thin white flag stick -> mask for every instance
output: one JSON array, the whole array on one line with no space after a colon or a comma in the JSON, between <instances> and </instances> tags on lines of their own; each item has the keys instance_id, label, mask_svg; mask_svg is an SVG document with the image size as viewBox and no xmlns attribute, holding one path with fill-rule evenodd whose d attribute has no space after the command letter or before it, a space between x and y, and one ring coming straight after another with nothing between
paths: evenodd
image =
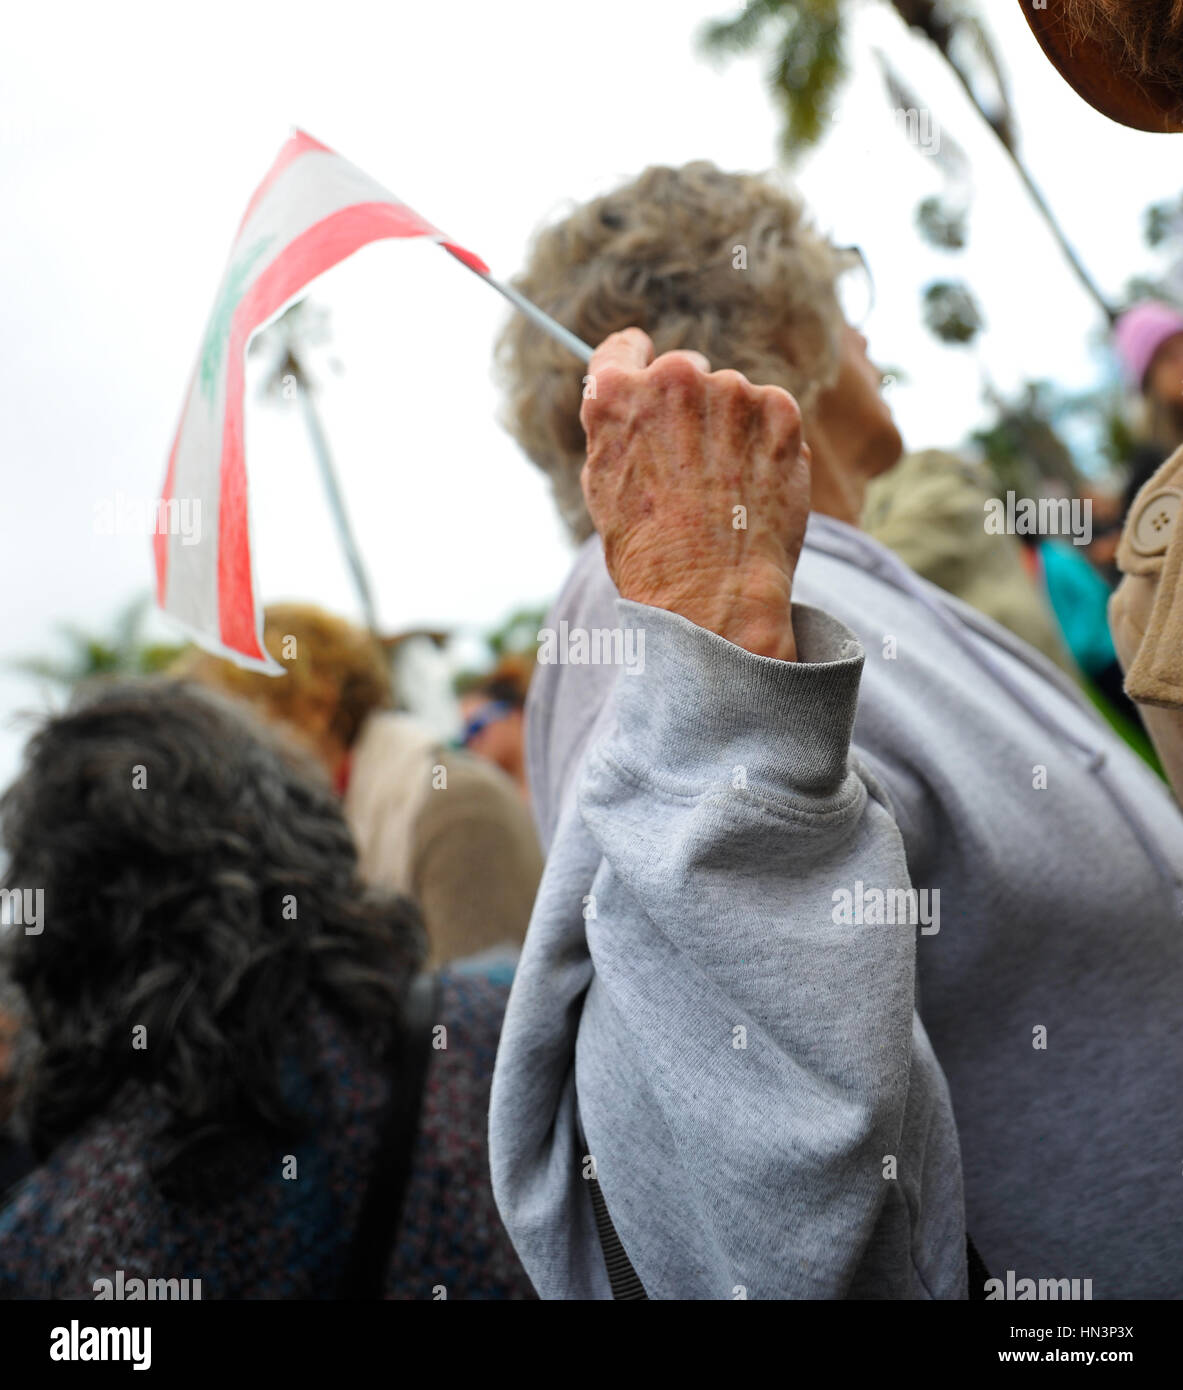
<instances>
[{"instance_id":1,"label":"thin white flag stick","mask_svg":"<svg viewBox=\"0 0 1183 1390\"><path fill-rule=\"evenodd\" d=\"M567 348L585 363L591 360L593 349L510 286L493 277L489 271L445 243L444 248L469 269L496 290L516 308L556 341Z\"/></svg>"}]
</instances>

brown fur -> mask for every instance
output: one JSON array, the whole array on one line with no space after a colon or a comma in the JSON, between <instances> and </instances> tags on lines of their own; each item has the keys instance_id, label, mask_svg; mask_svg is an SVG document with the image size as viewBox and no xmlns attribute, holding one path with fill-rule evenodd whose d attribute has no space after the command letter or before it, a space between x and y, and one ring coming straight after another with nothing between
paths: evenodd
<instances>
[{"instance_id":1,"label":"brown fur","mask_svg":"<svg viewBox=\"0 0 1183 1390\"><path fill-rule=\"evenodd\" d=\"M1183 96L1183 0L1061 0L1065 25L1070 32L1100 42L1112 55L1114 65L1145 80L1166 84Z\"/></svg>"}]
</instances>

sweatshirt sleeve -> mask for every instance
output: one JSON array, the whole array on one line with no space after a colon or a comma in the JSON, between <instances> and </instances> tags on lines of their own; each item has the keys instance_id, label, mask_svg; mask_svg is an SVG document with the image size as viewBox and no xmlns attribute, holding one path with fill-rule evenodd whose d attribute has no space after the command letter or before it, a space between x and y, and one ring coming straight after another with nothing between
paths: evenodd
<instances>
[{"instance_id":1,"label":"sweatshirt sleeve","mask_svg":"<svg viewBox=\"0 0 1183 1390\"><path fill-rule=\"evenodd\" d=\"M913 903L902 842L881 789L850 757L863 653L850 631L818 609L793 607L799 661L787 664L749 653L669 612L619 600L620 624L644 636L644 668L621 670L614 690L612 726L584 762L578 793L579 816L599 863L581 906L593 971L579 1022L575 1069L576 1103L597 1176L623 1245L651 1297L731 1298L964 1296L964 1243L959 1161L947 1090L914 1011L917 919L878 921L875 903Z\"/></svg>"}]
</instances>

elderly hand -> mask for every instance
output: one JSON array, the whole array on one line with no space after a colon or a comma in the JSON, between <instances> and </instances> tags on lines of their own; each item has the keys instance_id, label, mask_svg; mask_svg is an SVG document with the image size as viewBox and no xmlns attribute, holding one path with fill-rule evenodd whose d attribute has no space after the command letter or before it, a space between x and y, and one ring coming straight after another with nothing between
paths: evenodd
<instances>
[{"instance_id":1,"label":"elderly hand","mask_svg":"<svg viewBox=\"0 0 1183 1390\"><path fill-rule=\"evenodd\" d=\"M810 502L809 453L801 438L801 418L796 402L783 388L754 386L734 370L713 372L701 354L675 351L655 358L651 340L636 328L606 338L592 357L581 417L589 445L581 482L589 511L603 542L608 569L622 597L671 611L753 653L791 662L797 658L791 623L792 580L804 537Z\"/></svg>"}]
</instances>

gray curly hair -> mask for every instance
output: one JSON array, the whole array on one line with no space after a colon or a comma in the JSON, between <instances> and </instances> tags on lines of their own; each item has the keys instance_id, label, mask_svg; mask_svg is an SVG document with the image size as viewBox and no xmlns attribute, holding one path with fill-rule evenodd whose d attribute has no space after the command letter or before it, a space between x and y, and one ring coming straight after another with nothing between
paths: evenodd
<instances>
[{"instance_id":1,"label":"gray curly hair","mask_svg":"<svg viewBox=\"0 0 1183 1390\"><path fill-rule=\"evenodd\" d=\"M516 288L593 346L623 327L638 326L652 337L657 352L689 348L705 354L714 366L737 369L758 385L780 385L796 397L806 421L819 393L836 382L843 320L836 292L837 275L855 260L851 253L836 249L810 225L801 201L762 176L725 172L701 160L679 168L653 167L613 192L586 203L538 234ZM504 423L528 456L550 480L559 511L576 541L593 532L579 483L587 446L579 417L586 368L528 320L514 316L496 346L498 374L505 397Z\"/></svg>"}]
</instances>

